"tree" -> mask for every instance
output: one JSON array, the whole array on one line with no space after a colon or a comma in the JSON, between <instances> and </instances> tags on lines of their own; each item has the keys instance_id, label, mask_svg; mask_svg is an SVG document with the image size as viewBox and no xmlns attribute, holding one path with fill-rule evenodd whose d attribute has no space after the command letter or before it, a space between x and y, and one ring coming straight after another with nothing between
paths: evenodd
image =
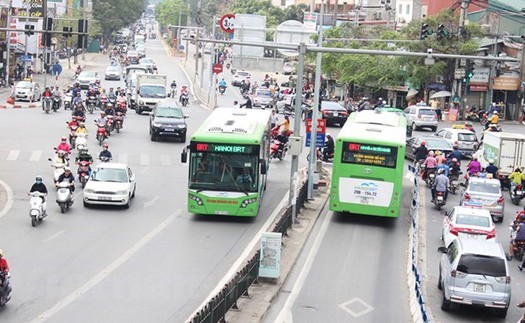
<instances>
[{"instance_id":1,"label":"tree","mask_svg":"<svg viewBox=\"0 0 525 323\"><path fill-rule=\"evenodd\" d=\"M187 4L182 0L164 0L157 5L155 10L156 14L156 18L162 28L167 28L168 25L173 25L175 26L179 24L179 13L181 18L180 22L182 25L186 25L188 15L188 11Z\"/></svg>"},{"instance_id":2,"label":"tree","mask_svg":"<svg viewBox=\"0 0 525 323\"><path fill-rule=\"evenodd\" d=\"M98 21L101 28L103 41L106 41L110 39L112 33L131 24L140 18L147 6L148 2L147 0L93 0L93 17Z\"/></svg>"}]
</instances>

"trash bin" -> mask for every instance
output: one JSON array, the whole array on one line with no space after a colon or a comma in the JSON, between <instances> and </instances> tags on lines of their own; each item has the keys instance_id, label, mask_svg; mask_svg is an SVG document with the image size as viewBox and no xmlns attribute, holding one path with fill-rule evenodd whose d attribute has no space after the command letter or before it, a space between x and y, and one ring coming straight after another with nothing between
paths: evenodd
<instances>
[{"instance_id":1,"label":"trash bin","mask_svg":"<svg viewBox=\"0 0 525 323\"><path fill-rule=\"evenodd\" d=\"M448 121L448 114L450 113L446 112L442 112L442 121Z\"/></svg>"}]
</instances>

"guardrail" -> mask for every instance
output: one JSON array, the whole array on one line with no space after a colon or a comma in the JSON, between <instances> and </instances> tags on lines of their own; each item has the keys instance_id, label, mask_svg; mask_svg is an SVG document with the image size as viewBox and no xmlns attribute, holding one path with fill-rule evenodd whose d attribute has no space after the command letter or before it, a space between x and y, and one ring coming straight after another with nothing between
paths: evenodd
<instances>
[{"instance_id":1,"label":"guardrail","mask_svg":"<svg viewBox=\"0 0 525 323\"><path fill-rule=\"evenodd\" d=\"M412 215L410 228L409 231L409 250L407 270L409 291L410 307L411 312L414 322L430 322L429 314L428 315L421 285L421 281L418 266L418 254L419 242L418 238L419 210L420 197L419 194L419 174L413 166L409 165L409 170L414 174L414 183L412 204L411 211Z\"/></svg>"},{"instance_id":2,"label":"guardrail","mask_svg":"<svg viewBox=\"0 0 525 323\"><path fill-rule=\"evenodd\" d=\"M249 296L249 288L253 283L258 284L260 253L260 248L256 252L225 286L187 321L191 323L205 323L226 322L225 317L226 313L231 309L238 309L237 300L244 296ZM292 207L291 205L286 208L281 217L272 230L272 232L280 232L286 237L287 232L294 222ZM301 209L307 200L307 194L308 180L302 186L299 191L296 202L297 211Z\"/></svg>"}]
</instances>

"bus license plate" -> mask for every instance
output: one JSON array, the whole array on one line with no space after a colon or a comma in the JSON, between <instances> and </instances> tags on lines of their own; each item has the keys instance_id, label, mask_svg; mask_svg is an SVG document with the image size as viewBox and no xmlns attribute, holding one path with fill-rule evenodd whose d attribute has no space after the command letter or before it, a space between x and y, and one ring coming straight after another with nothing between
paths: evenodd
<instances>
[{"instance_id":1,"label":"bus license plate","mask_svg":"<svg viewBox=\"0 0 525 323\"><path fill-rule=\"evenodd\" d=\"M486 286L483 284L474 284L474 291L476 292L485 293L486 289Z\"/></svg>"},{"instance_id":2,"label":"bus license plate","mask_svg":"<svg viewBox=\"0 0 525 323\"><path fill-rule=\"evenodd\" d=\"M220 215L229 215L229 212L228 211L224 211L219 210L215 211L215 214Z\"/></svg>"}]
</instances>

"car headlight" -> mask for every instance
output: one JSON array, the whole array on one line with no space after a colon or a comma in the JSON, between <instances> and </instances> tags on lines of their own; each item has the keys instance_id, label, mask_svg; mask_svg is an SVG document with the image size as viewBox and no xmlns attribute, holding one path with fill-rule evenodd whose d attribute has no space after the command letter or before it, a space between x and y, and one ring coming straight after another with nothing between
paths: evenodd
<instances>
[{"instance_id":1,"label":"car headlight","mask_svg":"<svg viewBox=\"0 0 525 323\"><path fill-rule=\"evenodd\" d=\"M145 105L145 102L141 100L139 100L139 105Z\"/></svg>"},{"instance_id":2,"label":"car headlight","mask_svg":"<svg viewBox=\"0 0 525 323\"><path fill-rule=\"evenodd\" d=\"M179 124L178 127L182 129L186 128L186 125L184 124Z\"/></svg>"},{"instance_id":3,"label":"car headlight","mask_svg":"<svg viewBox=\"0 0 525 323\"><path fill-rule=\"evenodd\" d=\"M89 194L93 194L94 192L94 190L92 189L84 189L84 192Z\"/></svg>"},{"instance_id":4,"label":"car headlight","mask_svg":"<svg viewBox=\"0 0 525 323\"><path fill-rule=\"evenodd\" d=\"M116 195L127 195L128 193L128 191L126 190L118 190L120 191L116 191Z\"/></svg>"},{"instance_id":5,"label":"car headlight","mask_svg":"<svg viewBox=\"0 0 525 323\"><path fill-rule=\"evenodd\" d=\"M154 122L153 125L155 127L159 127L163 124L155 122Z\"/></svg>"}]
</instances>

